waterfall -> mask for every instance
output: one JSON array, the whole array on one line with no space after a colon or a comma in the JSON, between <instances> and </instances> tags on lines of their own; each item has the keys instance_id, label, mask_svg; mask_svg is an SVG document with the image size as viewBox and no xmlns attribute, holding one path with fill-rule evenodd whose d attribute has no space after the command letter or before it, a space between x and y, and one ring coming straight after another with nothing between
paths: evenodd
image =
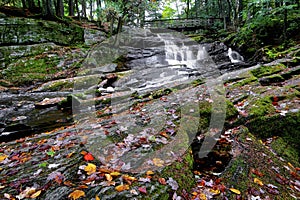
<instances>
[{"instance_id":1,"label":"waterfall","mask_svg":"<svg viewBox=\"0 0 300 200\"><path fill-rule=\"evenodd\" d=\"M158 37L163 40L165 44L164 48L165 52L165 58L169 66L182 66L186 68L195 69L200 68L199 64L200 65L199 61L206 59L208 55L204 47L200 45L196 44L196 42L192 42L186 39L178 40L181 38L175 37L171 34L158 34Z\"/></svg>"}]
</instances>

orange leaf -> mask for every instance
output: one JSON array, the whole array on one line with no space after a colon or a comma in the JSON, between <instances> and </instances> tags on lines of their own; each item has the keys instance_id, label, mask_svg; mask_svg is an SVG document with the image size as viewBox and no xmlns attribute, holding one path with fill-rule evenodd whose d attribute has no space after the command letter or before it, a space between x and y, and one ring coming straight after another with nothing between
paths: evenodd
<instances>
[{"instance_id":1,"label":"orange leaf","mask_svg":"<svg viewBox=\"0 0 300 200\"><path fill-rule=\"evenodd\" d=\"M129 176L130 175L124 175L121 177L125 180L130 181L136 181L137 179L137 178Z\"/></svg>"},{"instance_id":2,"label":"orange leaf","mask_svg":"<svg viewBox=\"0 0 300 200\"><path fill-rule=\"evenodd\" d=\"M88 153L84 155L84 160L87 161L93 161L94 159L93 155L90 153Z\"/></svg>"},{"instance_id":3,"label":"orange leaf","mask_svg":"<svg viewBox=\"0 0 300 200\"><path fill-rule=\"evenodd\" d=\"M165 178L159 178L158 180L160 184L165 185L166 185L166 181Z\"/></svg>"},{"instance_id":4,"label":"orange leaf","mask_svg":"<svg viewBox=\"0 0 300 200\"><path fill-rule=\"evenodd\" d=\"M117 190L119 192L126 190L130 189L129 188L129 185L122 185L124 184L117 186L116 185L115 190Z\"/></svg>"},{"instance_id":5,"label":"orange leaf","mask_svg":"<svg viewBox=\"0 0 300 200\"><path fill-rule=\"evenodd\" d=\"M89 152L83 151L81 151L82 156L83 155L85 155Z\"/></svg>"},{"instance_id":6,"label":"orange leaf","mask_svg":"<svg viewBox=\"0 0 300 200\"><path fill-rule=\"evenodd\" d=\"M70 193L68 197L74 199L72 200L76 200L80 198L81 197L85 196L85 192L81 190L77 190L73 191L71 194Z\"/></svg>"},{"instance_id":7,"label":"orange leaf","mask_svg":"<svg viewBox=\"0 0 300 200\"><path fill-rule=\"evenodd\" d=\"M240 195L242 193L238 190L233 188L230 188L229 190L234 193Z\"/></svg>"},{"instance_id":8,"label":"orange leaf","mask_svg":"<svg viewBox=\"0 0 300 200\"><path fill-rule=\"evenodd\" d=\"M95 200L100 200L100 199L96 194Z\"/></svg>"},{"instance_id":9,"label":"orange leaf","mask_svg":"<svg viewBox=\"0 0 300 200\"><path fill-rule=\"evenodd\" d=\"M66 181L65 180L64 185L71 187L75 185L70 181Z\"/></svg>"}]
</instances>

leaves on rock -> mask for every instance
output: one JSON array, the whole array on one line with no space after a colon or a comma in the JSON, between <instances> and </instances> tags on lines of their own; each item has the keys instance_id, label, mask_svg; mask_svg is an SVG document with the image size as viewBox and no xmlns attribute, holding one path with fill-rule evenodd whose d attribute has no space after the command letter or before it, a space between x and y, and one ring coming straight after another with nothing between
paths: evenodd
<instances>
[{"instance_id":1,"label":"leaves on rock","mask_svg":"<svg viewBox=\"0 0 300 200\"><path fill-rule=\"evenodd\" d=\"M85 192L81 190L77 190L73 191L72 193L70 193L68 197L72 199L72 200L76 200L80 198L85 196Z\"/></svg>"},{"instance_id":2,"label":"leaves on rock","mask_svg":"<svg viewBox=\"0 0 300 200\"><path fill-rule=\"evenodd\" d=\"M89 165L85 166L84 171L86 171L88 175L90 175L96 172L96 165L92 164L93 163L89 163L87 164Z\"/></svg>"}]
</instances>

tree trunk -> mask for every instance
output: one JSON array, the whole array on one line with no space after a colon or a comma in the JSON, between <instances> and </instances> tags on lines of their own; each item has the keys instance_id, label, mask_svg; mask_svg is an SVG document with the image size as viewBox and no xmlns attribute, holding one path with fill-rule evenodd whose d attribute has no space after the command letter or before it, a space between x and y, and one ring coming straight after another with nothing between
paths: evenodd
<instances>
[{"instance_id":1,"label":"tree trunk","mask_svg":"<svg viewBox=\"0 0 300 200\"><path fill-rule=\"evenodd\" d=\"M53 10L52 0L43 0L43 16L48 19L55 19L55 16Z\"/></svg>"},{"instance_id":2,"label":"tree trunk","mask_svg":"<svg viewBox=\"0 0 300 200\"><path fill-rule=\"evenodd\" d=\"M100 18L100 11L102 6L101 5L101 0L98 0L96 1L97 5L97 9L96 7L97 15L97 20L101 19Z\"/></svg>"},{"instance_id":3,"label":"tree trunk","mask_svg":"<svg viewBox=\"0 0 300 200\"><path fill-rule=\"evenodd\" d=\"M57 3L56 11L56 15L61 18L64 16L64 9L63 0L57 0L56 5Z\"/></svg>"},{"instance_id":4,"label":"tree trunk","mask_svg":"<svg viewBox=\"0 0 300 200\"><path fill-rule=\"evenodd\" d=\"M80 14L79 5L78 0L75 0L75 4L78 18L80 20L81 15Z\"/></svg>"},{"instance_id":5,"label":"tree trunk","mask_svg":"<svg viewBox=\"0 0 300 200\"><path fill-rule=\"evenodd\" d=\"M69 16L74 16L74 1L73 0L69 0L68 7L69 12Z\"/></svg>"},{"instance_id":6,"label":"tree trunk","mask_svg":"<svg viewBox=\"0 0 300 200\"><path fill-rule=\"evenodd\" d=\"M89 5L90 3L90 20L93 20L93 0L90 0Z\"/></svg>"},{"instance_id":7,"label":"tree trunk","mask_svg":"<svg viewBox=\"0 0 300 200\"><path fill-rule=\"evenodd\" d=\"M190 4L190 0L187 0L187 6L186 17L189 18Z\"/></svg>"},{"instance_id":8,"label":"tree trunk","mask_svg":"<svg viewBox=\"0 0 300 200\"><path fill-rule=\"evenodd\" d=\"M22 0L22 5L23 9L26 9L27 8L26 1L24 0Z\"/></svg>"},{"instance_id":9,"label":"tree trunk","mask_svg":"<svg viewBox=\"0 0 300 200\"><path fill-rule=\"evenodd\" d=\"M81 4L82 2L82 13L84 18L87 18L86 9L86 0L82 0Z\"/></svg>"}]
</instances>

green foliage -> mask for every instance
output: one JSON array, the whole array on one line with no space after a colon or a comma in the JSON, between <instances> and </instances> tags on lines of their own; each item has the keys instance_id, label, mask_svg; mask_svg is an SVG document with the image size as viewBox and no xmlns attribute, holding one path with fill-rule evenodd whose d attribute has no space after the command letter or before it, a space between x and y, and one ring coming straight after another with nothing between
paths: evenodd
<instances>
[{"instance_id":1,"label":"green foliage","mask_svg":"<svg viewBox=\"0 0 300 200\"><path fill-rule=\"evenodd\" d=\"M233 40L232 43L238 46L244 50L248 53L252 54L258 49L264 46L278 44L285 42L288 46L292 45L287 40L287 38L293 38L297 36L300 30L300 10L296 9L296 5L290 5L269 9L263 7L259 7L257 3L252 4L248 8L247 12L253 13L250 19L248 19L244 25L237 34ZM286 19L284 18L286 13Z\"/></svg>"},{"instance_id":2,"label":"green foliage","mask_svg":"<svg viewBox=\"0 0 300 200\"><path fill-rule=\"evenodd\" d=\"M176 10L168 6L166 6L163 11L162 14L162 18L164 19L165 18L166 19L173 18L175 13L176 13Z\"/></svg>"}]
</instances>

